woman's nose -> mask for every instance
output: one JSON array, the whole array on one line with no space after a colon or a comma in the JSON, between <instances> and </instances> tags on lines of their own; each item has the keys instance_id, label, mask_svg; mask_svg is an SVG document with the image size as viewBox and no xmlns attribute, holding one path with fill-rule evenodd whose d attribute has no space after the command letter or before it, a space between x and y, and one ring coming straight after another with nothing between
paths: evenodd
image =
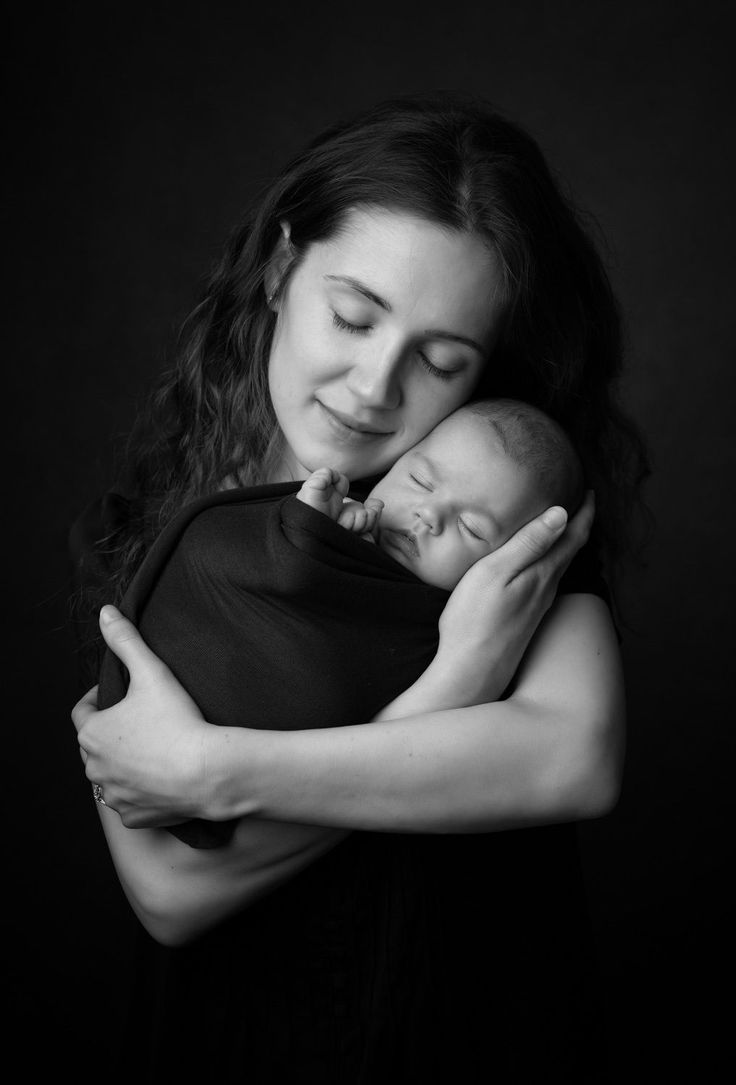
<instances>
[{"instance_id":1,"label":"woman's nose","mask_svg":"<svg viewBox=\"0 0 736 1085\"><path fill-rule=\"evenodd\" d=\"M376 409L395 409L401 403L400 359L387 355L378 358L375 353L370 352L355 362L351 368L347 381L348 387L361 405Z\"/></svg>"}]
</instances>

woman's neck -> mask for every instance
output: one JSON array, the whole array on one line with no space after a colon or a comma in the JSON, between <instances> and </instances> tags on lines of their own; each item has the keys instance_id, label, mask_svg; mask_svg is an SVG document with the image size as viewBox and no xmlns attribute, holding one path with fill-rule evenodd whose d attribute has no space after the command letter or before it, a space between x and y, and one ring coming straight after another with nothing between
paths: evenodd
<instances>
[{"instance_id":1,"label":"woman's neck","mask_svg":"<svg viewBox=\"0 0 736 1085\"><path fill-rule=\"evenodd\" d=\"M310 472L297 461L290 449L285 449L282 453L273 463L266 473L266 482L270 484L301 481L307 478Z\"/></svg>"}]
</instances>

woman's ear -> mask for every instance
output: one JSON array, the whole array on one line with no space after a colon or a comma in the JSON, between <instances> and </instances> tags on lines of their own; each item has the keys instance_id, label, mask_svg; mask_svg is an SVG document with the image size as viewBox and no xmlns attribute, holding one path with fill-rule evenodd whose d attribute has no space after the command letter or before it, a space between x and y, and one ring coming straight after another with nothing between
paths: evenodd
<instances>
[{"instance_id":1,"label":"woman's ear","mask_svg":"<svg viewBox=\"0 0 736 1085\"><path fill-rule=\"evenodd\" d=\"M281 287L286 273L294 258L294 251L290 239L290 224L283 219L280 223L281 235L271 255L264 277L264 288L268 306L273 312L279 312Z\"/></svg>"}]
</instances>

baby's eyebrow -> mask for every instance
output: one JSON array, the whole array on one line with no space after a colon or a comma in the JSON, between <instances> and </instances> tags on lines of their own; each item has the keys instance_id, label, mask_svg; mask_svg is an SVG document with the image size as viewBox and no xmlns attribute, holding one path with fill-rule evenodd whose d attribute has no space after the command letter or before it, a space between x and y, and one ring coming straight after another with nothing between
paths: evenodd
<instances>
[{"instance_id":1,"label":"baby's eyebrow","mask_svg":"<svg viewBox=\"0 0 736 1085\"><path fill-rule=\"evenodd\" d=\"M429 476L430 481L434 483L438 483L442 481L442 473L437 464L423 453L414 451L412 458L412 469L418 468Z\"/></svg>"},{"instance_id":2,"label":"baby's eyebrow","mask_svg":"<svg viewBox=\"0 0 736 1085\"><path fill-rule=\"evenodd\" d=\"M439 478L441 474L436 466L429 458L426 454L415 450L415 458L421 462L422 466L429 470L433 471Z\"/></svg>"}]
</instances>

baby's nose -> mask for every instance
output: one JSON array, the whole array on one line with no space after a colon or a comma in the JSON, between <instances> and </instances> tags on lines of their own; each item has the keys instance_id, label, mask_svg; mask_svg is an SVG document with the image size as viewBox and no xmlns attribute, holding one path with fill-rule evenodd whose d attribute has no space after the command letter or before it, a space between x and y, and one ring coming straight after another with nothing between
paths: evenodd
<instances>
[{"instance_id":1,"label":"baby's nose","mask_svg":"<svg viewBox=\"0 0 736 1085\"><path fill-rule=\"evenodd\" d=\"M440 509L435 505L425 503L416 510L416 515L433 535L439 534L442 529L443 520Z\"/></svg>"}]
</instances>

